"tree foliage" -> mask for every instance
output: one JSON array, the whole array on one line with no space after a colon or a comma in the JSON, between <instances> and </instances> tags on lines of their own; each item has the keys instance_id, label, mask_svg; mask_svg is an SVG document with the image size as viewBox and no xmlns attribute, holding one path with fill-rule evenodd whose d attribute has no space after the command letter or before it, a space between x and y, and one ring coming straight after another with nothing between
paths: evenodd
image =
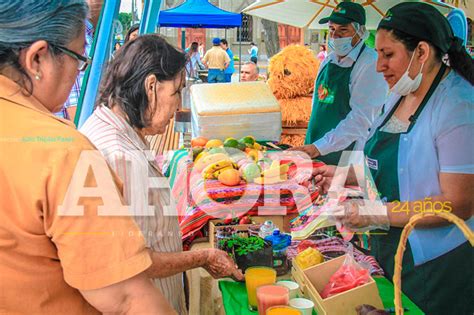
<instances>
[{"instance_id":1,"label":"tree foliage","mask_svg":"<svg viewBox=\"0 0 474 315\"><path fill-rule=\"evenodd\" d=\"M131 27L132 15L131 13L126 13L120 12L122 13L119 13L118 19L122 25L123 27L123 34L125 35L129 28Z\"/></svg>"}]
</instances>

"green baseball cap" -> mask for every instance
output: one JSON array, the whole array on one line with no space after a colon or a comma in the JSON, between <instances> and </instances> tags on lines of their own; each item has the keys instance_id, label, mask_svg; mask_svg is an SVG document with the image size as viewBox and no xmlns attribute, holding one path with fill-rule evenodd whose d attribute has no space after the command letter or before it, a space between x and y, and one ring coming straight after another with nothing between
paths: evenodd
<instances>
[{"instance_id":1,"label":"green baseball cap","mask_svg":"<svg viewBox=\"0 0 474 315\"><path fill-rule=\"evenodd\" d=\"M361 25L365 25L366 21L366 15L365 10L361 4L350 2L342 2L338 4L329 17L323 18L319 22L319 24L324 24L330 21L339 24L344 25L349 24L353 22L359 23Z\"/></svg>"},{"instance_id":2,"label":"green baseball cap","mask_svg":"<svg viewBox=\"0 0 474 315\"><path fill-rule=\"evenodd\" d=\"M455 38L453 31L448 21L434 6L420 2L408 2L398 4L389 9L378 25L378 28L394 29L402 32L419 39L430 42L444 53L451 49L460 49L459 44L460 41Z\"/></svg>"}]
</instances>

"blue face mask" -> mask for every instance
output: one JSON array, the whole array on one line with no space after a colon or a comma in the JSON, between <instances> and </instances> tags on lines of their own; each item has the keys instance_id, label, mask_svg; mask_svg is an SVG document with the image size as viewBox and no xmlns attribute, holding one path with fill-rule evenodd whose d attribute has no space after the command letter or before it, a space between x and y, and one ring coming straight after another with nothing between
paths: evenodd
<instances>
[{"instance_id":1,"label":"blue face mask","mask_svg":"<svg viewBox=\"0 0 474 315\"><path fill-rule=\"evenodd\" d=\"M347 55L353 48L352 44L352 40L355 35L351 37L337 38L329 38L328 44L330 48L334 50L336 54L337 55L342 57Z\"/></svg>"}]
</instances>

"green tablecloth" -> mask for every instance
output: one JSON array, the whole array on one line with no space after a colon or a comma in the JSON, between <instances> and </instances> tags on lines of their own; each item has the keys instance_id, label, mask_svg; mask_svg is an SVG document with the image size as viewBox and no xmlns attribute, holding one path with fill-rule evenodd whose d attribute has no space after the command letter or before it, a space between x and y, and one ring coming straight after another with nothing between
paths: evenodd
<instances>
[{"instance_id":1,"label":"green tablecloth","mask_svg":"<svg viewBox=\"0 0 474 315\"><path fill-rule=\"evenodd\" d=\"M258 313L256 312L249 311L247 307L247 294L245 284L243 283L228 281L219 281L219 287L222 293L223 304L227 315L254 315ZM387 279L383 277L375 277L374 279L377 285L383 304L385 308L394 308L394 291L393 284ZM404 313L410 315L423 315L424 313L410 300L403 294L402 299L403 306L409 310ZM312 314L316 314L314 310Z\"/></svg>"}]
</instances>

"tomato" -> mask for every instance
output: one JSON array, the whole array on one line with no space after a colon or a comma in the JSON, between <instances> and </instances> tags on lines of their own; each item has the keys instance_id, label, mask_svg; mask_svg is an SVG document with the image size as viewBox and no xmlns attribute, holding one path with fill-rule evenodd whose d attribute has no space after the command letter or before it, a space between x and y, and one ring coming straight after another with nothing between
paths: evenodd
<instances>
[{"instance_id":1,"label":"tomato","mask_svg":"<svg viewBox=\"0 0 474 315\"><path fill-rule=\"evenodd\" d=\"M251 224L252 222L249 216L245 216L241 218L239 222L239 224Z\"/></svg>"}]
</instances>

